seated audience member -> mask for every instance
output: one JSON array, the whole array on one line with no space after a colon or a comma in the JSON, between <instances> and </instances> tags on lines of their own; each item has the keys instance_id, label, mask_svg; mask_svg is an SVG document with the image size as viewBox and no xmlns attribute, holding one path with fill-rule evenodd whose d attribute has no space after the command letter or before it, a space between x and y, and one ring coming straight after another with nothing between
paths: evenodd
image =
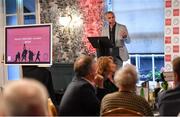
<instances>
[{"instance_id":1,"label":"seated audience member","mask_svg":"<svg viewBox=\"0 0 180 117\"><path fill-rule=\"evenodd\" d=\"M143 97L136 95L135 91L136 89L137 74L136 69L133 65L128 64L126 65L115 73L115 77L114 78L116 86L118 86L119 90L116 92L108 94L104 97L101 103L101 115L105 112L106 112L112 109L119 108L123 108L128 109L139 112L140 113L145 116L149 116L153 115L152 111L148 103Z\"/></svg>"},{"instance_id":2,"label":"seated audience member","mask_svg":"<svg viewBox=\"0 0 180 117\"><path fill-rule=\"evenodd\" d=\"M118 91L118 89L114 83L114 81L113 77L115 72L117 68L115 67L117 67L115 63L113 61L113 57L109 56L102 56L104 57L99 57L97 60L97 66L98 64L97 69L97 74L103 77L104 80L103 87L109 91L109 92L113 92Z\"/></svg>"},{"instance_id":3,"label":"seated audience member","mask_svg":"<svg viewBox=\"0 0 180 117\"><path fill-rule=\"evenodd\" d=\"M180 57L178 57L174 59L172 63L173 65L174 78L174 82L175 88L168 90L161 94L159 97L158 103L160 115L163 116L177 116L179 114L180 110Z\"/></svg>"},{"instance_id":4,"label":"seated audience member","mask_svg":"<svg viewBox=\"0 0 180 117\"><path fill-rule=\"evenodd\" d=\"M48 94L45 87L40 83L33 80L24 79L16 81L10 83L4 88L3 95L6 102L8 108L9 114L8 116L48 116Z\"/></svg>"},{"instance_id":5,"label":"seated audience member","mask_svg":"<svg viewBox=\"0 0 180 117\"><path fill-rule=\"evenodd\" d=\"M168 88L168 83L164 78L166 77L162 74L164 73L159 74L161 75L162 82L161 85L161 89L158 93L158 97L160 97Z\"/></svg>"},{"instance_id":6,"label":"seated audience member","mask_svg":"<svg viewBox=\"0 0 180 117\"><path fill-rule=\"evenodd\" d=\"M77 58L74 64L74 68L75 76L71 82L68 86L62 98L59 109L59 115L66 116L73 116L71 115L78 116L95 116L99 115L100 107L100 102L96 96L95 91L96 93L95 88L94 79L96 75L96 69L97 65L95 61L92 57L86 56L82 56L78 58Z\"/></svg>"},{"instance_id":7,"label":"seated audience member","mask_svg":"<svg viewBox=\"0 0 180 117\"><path fill-rule=\"evenodd\" d=\"M5 101L2 95L0 93L0 116L7 116L8 114L8 110L6 106Z\"/></svg>"},{"instance_id":8,"label":"seated audience member","mask_svg":"<svg viewBox=\"0 0 180 117\"><path fill-rule=\"evenodd\" d=\"M160 91L159 89L155 89L154 92L155 96L154 94L155 100L155 109L159 108L158 107L158 101L161 96L161 94L162 96L164 92L165 93L168 88L168 82L164 79L165 77L163 73L163 72L160 74L161 78L162 81Z\"/></svg>"}]
</instances>

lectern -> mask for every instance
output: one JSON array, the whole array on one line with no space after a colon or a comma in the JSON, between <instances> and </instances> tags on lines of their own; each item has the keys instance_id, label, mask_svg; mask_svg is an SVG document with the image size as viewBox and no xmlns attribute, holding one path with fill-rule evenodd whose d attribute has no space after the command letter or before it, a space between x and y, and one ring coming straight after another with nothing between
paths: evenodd
<instances>
[{"instance_id":1,"label":"lectern","mask_svg":"<svg viewBox=\"0 0 180 117\"><path fill-rule=\"evenodd\" d=\"M96 47L97 57L104 56L110 56L111 55L110 52L110 48L113 48L114 47L111 41L112 40L109 40L107 36L101 36L97 37L88 37L88 39L91 44L95 49Z\"/></svg>"}]
</instances>

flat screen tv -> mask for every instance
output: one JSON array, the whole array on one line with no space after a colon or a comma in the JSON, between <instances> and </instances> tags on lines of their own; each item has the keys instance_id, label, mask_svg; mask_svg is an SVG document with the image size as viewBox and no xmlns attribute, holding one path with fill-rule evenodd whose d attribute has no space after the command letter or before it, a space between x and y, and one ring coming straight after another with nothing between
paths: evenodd
<instances>
[{"instance_id":1,"label":"flat screen tv","mask_svg":"<svg viewBox=\"0 0 180 117\"><path fill-rule=\"evenodd\" d=\"M30 65L41 65L39 64L51 65L52 63L52 25L50 24L41 24L37 25L33 25L13 26L9 26L5 27L5 64L11 64Z\"/></svg>"}]
</instances>

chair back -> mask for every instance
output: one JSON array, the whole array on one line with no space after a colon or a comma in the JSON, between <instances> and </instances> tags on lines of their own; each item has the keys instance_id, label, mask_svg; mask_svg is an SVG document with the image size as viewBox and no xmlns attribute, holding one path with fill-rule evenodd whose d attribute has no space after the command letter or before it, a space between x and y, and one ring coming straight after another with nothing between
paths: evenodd
<instances>
[{"instance_id":1,"label":"chair back","mask_svg":"<svg viewBox=\"0 0 180 117\"><path fill-rule=\"evenodd\" d=\"M48 98L48 111L50 116L57 116L58 114L56 108L52 102L50 98Z\"/></svg>"},{"instance_id":2,"label":"chair back","mask_svg":"<svg viewBox=\"0 0 180 117\"><path fill-rule=\"evenodd\" d=\"M102 116L143 116L143 114L139 112L125 108L114 108L116 109L112 109L108 111L103 113Z\"/></svg>"}]
</instances>

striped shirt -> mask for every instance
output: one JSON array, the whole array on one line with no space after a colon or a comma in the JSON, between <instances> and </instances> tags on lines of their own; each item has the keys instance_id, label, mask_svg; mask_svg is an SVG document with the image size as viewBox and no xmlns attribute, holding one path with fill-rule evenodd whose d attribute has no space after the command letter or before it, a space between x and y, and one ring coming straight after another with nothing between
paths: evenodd
<instances>
[{"instance_id":1,"label":"striped shirt","mask_svg":"<svg viewBox=\"0 0 180 117\"><path fill-rule=\"evenodd\" d=\"M124 108L133 110L141 113L146 116L152 116L153 114L151 109L148 103L143 97L139 96L134 93L130 92L113 92L115 93L108 94L104 97L101 103L101 116L103 113L115 108Z\"/></svg>"}]
</instances>

